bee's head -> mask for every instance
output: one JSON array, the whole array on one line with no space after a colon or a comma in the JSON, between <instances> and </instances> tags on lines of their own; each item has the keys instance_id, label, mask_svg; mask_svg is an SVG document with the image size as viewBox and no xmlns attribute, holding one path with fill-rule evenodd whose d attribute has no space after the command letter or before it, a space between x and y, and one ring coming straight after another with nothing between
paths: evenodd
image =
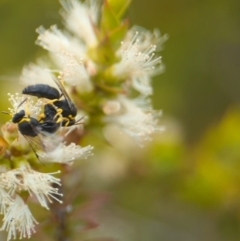
<instances>
[{"instance_id":1,"label":"bee's head","mask_svg":"<svg viewBox=\"0 0 240 241\"><path fill-rule=\"evenodd\" d=\"M25 115L25 111L23 110L20 111L14 114L14 116L12 118L12 122L14 123L18 123L22 120Z\"/></svg>"}]
</instances>

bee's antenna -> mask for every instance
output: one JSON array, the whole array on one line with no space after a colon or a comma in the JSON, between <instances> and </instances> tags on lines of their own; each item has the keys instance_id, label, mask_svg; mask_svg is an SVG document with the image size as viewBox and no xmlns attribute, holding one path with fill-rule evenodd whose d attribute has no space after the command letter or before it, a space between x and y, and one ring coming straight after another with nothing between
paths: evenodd
<instances>
[{"instance_id":1,"label":"bee's antenna","mask_svg":"<svg viewBox=\"0 0 240 241\"><path fill-rule=\"evenodd\" d=\"M25 101L29 98L26 97L17 107L17 109L25 102L27 102Z\"/></svg>"},{"instance_id":2,"label":"bee's antenna","mask_svg":"<svg viewBox=\"0 0 240 241\"><path fill-rule=\"evenodd\" d=\"M10 113L5 111L0 111L4 114L10 115Z\"/></svg>"},{"instance_id":3,"label":"bee's antenna","mask_svg":"<svg viewBox=\"0 0 240 241\"><path fill-rule=\"evenodd\" d=\"M56 78L58 79L53 78L53 80L56 84L57 85L61 92L61 97L64 96L65 100L66 100L68 105L70 109L72 109L72 105L70 99L70 98L66 90L65 89L64 84L63 86L63 81L62 77L61 79Z\"/></svg>"},{"instance_id":4,"label":"bee's antenna","mask_svg":"<svg viewBox=\"0 0 240 241\"><path fill-rule=\"evenodd\" d=\"M84 116L83 116L77 120L74 125L84 124L84 122L79 122L82 121L84 118Z\"/></svg>"}]
</instances>

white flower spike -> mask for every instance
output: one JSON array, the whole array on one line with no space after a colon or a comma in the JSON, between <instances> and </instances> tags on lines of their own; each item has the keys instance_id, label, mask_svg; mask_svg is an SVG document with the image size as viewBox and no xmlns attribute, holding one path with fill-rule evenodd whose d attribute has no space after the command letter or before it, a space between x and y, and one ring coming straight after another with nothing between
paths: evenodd
<instances>
[{"instance_id":1,"label":"white flower spike","mask_svg":"<svg viewBox=\"0 0 240 241\"><path fill-rule=\"evenodd\" d=\"M124 96L119 96L117 100L108 102L102 107L107 110L112 108L113 102L116 107L114 112L109 112L109 115L105 117L106 123L118 125L119 129L127 134L135 140L138 145L143 146L143 143L152 139L151 135L157 131L163 131L163 127L158 125L158 119L162 112L152 110L149 100L144 97L140 97L135 99L129 99ZM116 104L118 101L118 105Z\"/></svg>"},{"instance_id":2,"label":"white flower spike","mask_svg":"<svg viewBox=\"0 0 240 241\"><path fill-rule=\"evenodd\" d=\"M52 199L61 203L61 199L62 195L57 188L53 187L53 184L56 184L57 186L61 186L60 179L51 176L61 172L47 173L42 173L34 171L29 167L23 166L20 168L11 170L7 172L0 174L0 182L4 189L7 190L10 195L13 196L18 192L24 191L28 191L31 196L34 195L36 196L41 206L42 206L48 209L48 202L52 203Z\"/></svg>"},{"instance_id":3,"label":"white flower spike","mask_svg":"<svg viewBox=\"0 0 240 241\"><path fill-rule=\"evenodd\" d=\"M152 94L151 77L162 72L165 69L161 61L161 57L155 56L155 51L157 50L157 46L151 43L155 37L150 35L150 32L142 29L141 32L136 32L133 34L134 27L133 30L129 31L124 41L122 42L121 47L118 51L118 55L121 60L113 66L113 71L114 75L120 77L125 78L131 82L133 88L134 88L143 95L147 96Z\"/></svg>"},{"instance_id":4,"label":"white flower spike","mask_svg":"<svg viewBox=\"0 0 240 241\"><path fill-rule=\"evenodd\" d=\"M8 193L1 187L0 188L0 214L1 214L5 215L7 210L8 206L12 204L13 200L12 202L12 199Z\"/></svg>"},{"instance_id":5,"label":"white flower spike","mask_svg":"<svg viewBox=\"0 0 240 241\"><path fill-rule=\"evenodd\" d=\"M19 196L16 196L16 197L12 204L9 206L3 219L3 224L0 230L6 230L8 233L7 240L16 239L17 237L17 233L19 233L19 239L26 238L30 238L33 233L35 233L35 225L39 223L34 219L28 207L24 202Z\"/></svg>"},{"instance_id":6,"label":"white flower spike","mask_svg":"<svg viewBox=\"0 0 240 241\"><path fill-rule=\"evenodd\" d=\"M62 12L62 15L65 20L65 24L67 28L71 31L77 36L84 41L84 43L90 47L94 47L97 43L97 39L94 30L93 24L97 23L99 12L99 0L89 0L84 3L82 3L76 0L61 0L62 5L64 9Z\"/></svg>"},{"instance_id":7,"label":"white flower spike","mask_svg":"<svg viewBox=\"0 0 240 241\"><path fill-rule=\"evenodd\" d=\"M63 164L67 164L71 165L75 159L85 159L92 155L92 153L93 147L91 146L81 147L73 143L70 143L72 144L66 146L64 143L62 143L51 152L43 153L39 153L39 156L42 161L47 163L50 162L54 162Z\"/></svg>"},{"instance_id":8,"label":"white flower spike","mask_svg":"<svg viewBox=\"0 0 240 241\"><path fill-rule=\"evenodd\" d=\"M43 84L49 84L55 86L53 79L54 76L52 72L47 69L49 68L47 65L43 60L39 60L35 65L35 63L31 63L23 68L22 74L20 78L20 82L25 85L30 85L42 83Z\"/></svg>"}]
</instances>

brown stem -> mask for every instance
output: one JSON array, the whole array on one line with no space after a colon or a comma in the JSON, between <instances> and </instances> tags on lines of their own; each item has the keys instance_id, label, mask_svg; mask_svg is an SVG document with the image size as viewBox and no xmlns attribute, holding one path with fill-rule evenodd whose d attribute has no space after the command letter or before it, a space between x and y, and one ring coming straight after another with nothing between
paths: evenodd
<instances>
[{"instance_id":1,"label":"brown stem","mask_svg":"<svg viewBox=\"0 0 240 241\"><path fill-rule=\"evenodd\" d=\"M62 203L54 202L50 205L50 209L51 211L56 225L55 226L55 240L58 241L68 241L70 240L68 226L68 212L69 214L68 206L66 206L66 203L65 205L62 199ZM62 190L59 190L61 194L62 192L63 194ZM61 189L63 189L62 187L61 185ZM59 195L57 198L59 199ZM57 188L59 188L58 186Z\"/></svg>"}]
</instances>

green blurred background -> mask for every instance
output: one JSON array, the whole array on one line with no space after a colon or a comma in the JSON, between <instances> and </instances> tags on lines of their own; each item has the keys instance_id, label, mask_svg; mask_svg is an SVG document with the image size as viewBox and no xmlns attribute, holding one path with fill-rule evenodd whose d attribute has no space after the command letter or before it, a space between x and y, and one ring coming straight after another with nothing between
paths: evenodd
<instances>
[{"instance_id":1,"label":"green blurred background","mask_svg":"<svg viewBox=\"0 0 240 241\"><path fill-rule=\"evenodd\" d=\"M240 61L240 1L236 0L179 0L134 0L128 13L131 25L139 25L149 29L159 28L163 34L168 33L170 37L162 54L166 69L165 73L153 79L154 88L153 103L155 108L164 110L162 122L167 127L165 133L156 137L154 142L139 151L119 150L114 152L111 148L95 157L86 173L95 178L89 178L85 187L97 192L106 193L111 196L109 203L101 209L98 221L100 225L97 229L86 232L86 237L95 240L108 238L127 241L176 241L203 241L240 240L240 80L240 69L238 65ZM21 88L18 82L18 77L23 66L45 53L43 50L34 44L37 36L35 29L42 24L47 28L52 24L62 25L59 13L60 5L57 0L0 0L0 55L1 110L6 110L8 106L6 94ZM2 116L0 122L6 121L8 117Z\"/></svg>"}]
</instances>

